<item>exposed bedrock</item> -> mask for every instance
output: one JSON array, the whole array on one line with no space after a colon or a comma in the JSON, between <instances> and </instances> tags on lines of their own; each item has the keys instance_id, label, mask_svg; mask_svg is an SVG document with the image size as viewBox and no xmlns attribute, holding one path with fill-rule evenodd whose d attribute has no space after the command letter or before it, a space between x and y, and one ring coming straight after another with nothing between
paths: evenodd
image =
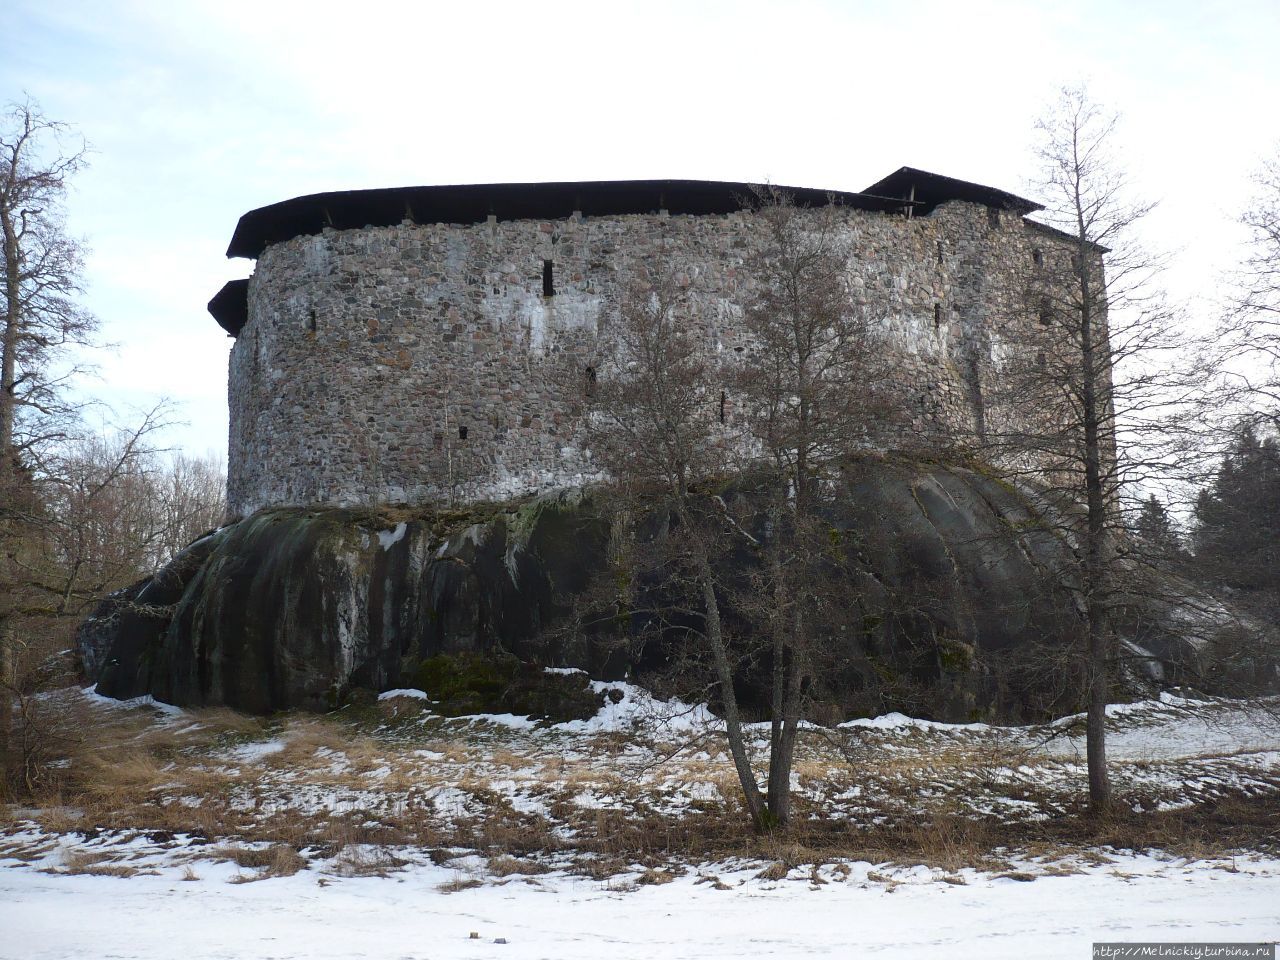
<instances>
[{"instance_id":1,"label":"exposed bedrock","mask_svg":"<svg viewBox=\"0 0 1280 960\"><path fill-rule=\"evenodd\" d=\"M447 515L294 508L263 511L197 541L154 577L105 602L81 630L82 661L100 665L98 692L123 699L146 694L177 705L225 705L252 712L335 708L360 690L375 692L415 684L426 660L443 655L513 656L534 665L579 667L601 679L650 674L669 683L674 641L625 645L612 640L574 640L556 626L606 563L611 535L598 494L559 490L526 502ZM898 708L941 719L1005 718L1070 709L1075 706L1061 655L1077 616L1069 585L1071 548L1042 522L1027 500L1006 485L968 468L874 460L851 469L831 518L849 558L847 617L830 635L814 697L821 720ZM1145 672L1155 681L1171 676L1193 651L1168 629Z\"/></svg>"}]
</instances>

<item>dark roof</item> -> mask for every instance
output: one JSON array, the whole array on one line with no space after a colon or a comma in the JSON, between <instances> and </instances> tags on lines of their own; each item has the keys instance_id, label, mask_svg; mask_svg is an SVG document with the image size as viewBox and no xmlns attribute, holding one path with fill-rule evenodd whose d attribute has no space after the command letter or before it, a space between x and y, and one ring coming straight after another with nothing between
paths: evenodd
<instances>
[{"instance_id":1,"label":"dark roof","mask_svg":"<svg viewBox=\"0 0 1280 960\"><path fill-rule=\"evenodd\" d=\"M477 223L494 214L499 220L562 219L577 210L586 216L645 214L664 209L673 214L710 215L737 211L752 203L758 185L741 182L689 180L635 180L422 186L322 193L294 198L250 211L240 218L227 251L227 257L257 258L269 245L320 232L327 226L342 229L395 225L407 219L417 223ZM852 208L899 213L908 208L925 215L947 200L961 200L1026 214L1043 208L1034 202L997 189L907 167L903 167L860 192L781 187L800 206L819 206L833 200ZM233 336L238 335L247 315L247 280L228 282L208 304L209 313Z\"/></svg>"},{"instance_id":2,"label":"dark roof","mask_svg":"<svg viewBox=\"0 0 1280 960\"><path fill-rule=\"evenodd\" d=\"M248 279L240 279L227 282L210 301L207 306L208 311L223 328L233 337L237 336L247 321L247 305Z\"/></svg>"},{"instance_id":3,"label":"dark roof","mask_svg":"<svg viewBox=\"0 0 1280 960\"><path fill-rule=\"evenodd\" d=\"M334 192L303 196L250 211L241 217L227 251L228 257L258 257L267 246L299 236L319 233L327 224L339 229L395 225L408 218L418 223L477 223L494 214L499 220L561 219L578 210L585 216L596 216L652 213L663 208L673 214L710 215L740 210L749 202L757 185L741 182L685 180L636 180L425 186ZM804 188L781 187L801 206L822 205L831 196L844 205L877 211L901 209L903 201L856 193Z\"/></svg>"},{"instance_id":4,"label":"dark roof","mask_svg":"<svg viewBox=\"0 0 1280 960\"><path fill-rule=\"evenodd\" d=\"M1043 205L999 189L936 174L905 166L866 188L862 193L877 196L914 200L917 205L913 210L919 214L927 214L942 203L952 200L960 200L1011 211L1023 215L1042 209Z\"/></svg>"}]
</instances>

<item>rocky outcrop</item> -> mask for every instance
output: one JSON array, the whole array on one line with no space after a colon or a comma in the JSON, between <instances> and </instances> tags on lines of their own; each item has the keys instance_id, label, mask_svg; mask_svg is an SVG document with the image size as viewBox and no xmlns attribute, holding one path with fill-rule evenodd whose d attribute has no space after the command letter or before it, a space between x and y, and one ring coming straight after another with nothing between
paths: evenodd
<instances>
[{"instance_id":1,"label":"rocky outcrop","mask_svg":"<svg viewBox=\"0 0 1280 960\"><path fill-rule=\"evenodd\" d=\"M601 503L580 491L559 491L526 502L450 515L293 508L262 511L196 542L137 591L107 601L82 634L82 643L110 647L98 679L98 692L121 699L146 694L179 705L223 704L247 711L333 708L359 690L378 691L414 684L424 662L440 655L512 655L529 664L579 667L602 679L665 670L670 649L577 639L556 629L606 560L611 530ZM1061 649L1073 626L1070 547L1045 525L1023 495L970 468L875 460L850 468L830 519L847 561L846 620L832 633L815 697L838 716L904 708L941 719L1009 716L1074 707L1060 662L1042 653Z\"/></svg>"},{"instance_id":2,"label":"rocky outcrop","mask_svg":"<svg viewBox=\"0 0 1280 960\"><path fill-rule=\"evenodd\" d=\"M607 531L578 494L556 493L489 516L437 514L399 519L370 511L283 509L263 511L197 542L161 572L131 601L109 600L94 618L93 634L101 635L104 623L115 623L113 646L98 681L99 693L124 698L147 694L177 704L223 704L257 713L288 708L323 709L338 706L352 689L384 690L405 684L420 661L442 653L509 652L524 660L564 661L563 652L540 645L543 624L565 609L563 598L584 587L594 558L600 556ZM577 664L600 673L614 668L587 658Z\"/></svg>"}]
</instances>

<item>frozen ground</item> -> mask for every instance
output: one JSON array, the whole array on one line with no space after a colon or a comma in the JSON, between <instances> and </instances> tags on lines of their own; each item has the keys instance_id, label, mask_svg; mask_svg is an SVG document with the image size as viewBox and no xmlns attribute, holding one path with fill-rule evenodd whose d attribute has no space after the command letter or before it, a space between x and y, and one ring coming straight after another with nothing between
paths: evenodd
<instances>
[{"instance_id":1,"label":"frozen ground","mask_svg":"<svg viewBox=\"0 0 1280 960\"><path fill-rule=\"evenodd\" d=\"M894 715L805 733L795 773L799 840L770 847L724 826L741 823L733 775L715 719L704 708L657 701L635 687L615 683L614 698L594 720L543 728L517 716L441 719L421 693L403 692L351 716L257 719L103 700L73 691L58 706L94 735L64 762L60 791L30 808L0 810L0 958L140 958L602 958L882 956L1084 957L1094 940L1258 941L1280 938L1280 854L1271 818L1280 806L1280 725L1275 704L1175 697L1111 708L1109 738L1117 793L1126 809L1166 818L1216 803L1249 803L1265 841L1250 847L1199 833L1193 843L1137 843L1140 853L1053 832L1079 811L1085 781L1078 719L1020 728L935 724Z\"/></svg>"}]
</instances>

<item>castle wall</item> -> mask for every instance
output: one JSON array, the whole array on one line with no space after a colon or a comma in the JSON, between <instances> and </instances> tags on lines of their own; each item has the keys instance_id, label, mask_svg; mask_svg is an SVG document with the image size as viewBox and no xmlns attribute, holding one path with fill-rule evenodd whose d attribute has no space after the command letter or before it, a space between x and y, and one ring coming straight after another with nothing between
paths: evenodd
<instances>
[{"instance_id":1,"label":"castle wall","mask_svg":"<svg viewBox=\"0 0 1280 960\"><path fill-rule=\"evenodd\" d=\"M751 212L709 216L636 215L462 225L412 224L305 235L266 248L250 281L248 320L233 348L230 363L229 502L236 515L279 504L452 503L503 498L577 480L592 472L555 370L584 369L609 347L608 322L628 278L643 266L666 265L702 299L712 336L726 351L746 345L736 307L750 292L749 260L762 244L760 224ZM853 250L849 268L855 295L884 329L887 347L901 356L895 367L912 397L911 430L924 434L968 433L995 414L985 398L1003 356L1033 338L1026 289L1035 249L1050 257L1070 256L1062 241L1035 230L1014 214L953 201L915 219L854 209L840 210ZM551 262L555 296L543 296L544 263Z\"/></svg>"}]
</instances>

